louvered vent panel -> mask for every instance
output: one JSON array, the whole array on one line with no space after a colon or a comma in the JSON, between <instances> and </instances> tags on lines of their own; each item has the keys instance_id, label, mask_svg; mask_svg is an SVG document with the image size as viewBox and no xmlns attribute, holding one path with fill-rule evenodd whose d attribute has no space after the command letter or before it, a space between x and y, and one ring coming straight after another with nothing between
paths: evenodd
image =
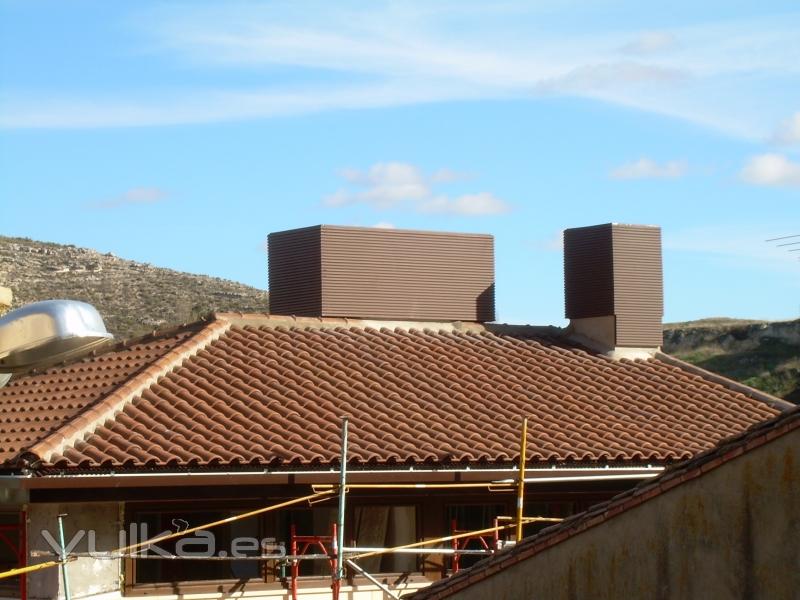
<instances>
[{"instance_id":1,"label":"louvered vent panel","mask_svg":"<svg viewBox=\"0 0 800 600\"><path fill-rule=\"evenodd\" d=\"M493 238L487 235L446 233L331 226L321 226L314 229L318 238L306 239L301 243L312 245L319 244L319 311L313 314L325 316L401 320L472 321L494 321L494 263ZM304 279L296 276L285 278L287 272L270 272L270 288L296 288ZM304 301L311 291L311 287L300 290L283 291L281 297L300 302L303 307L314 304ZM279 243L294 239L294 231L270 235L270 255L273 251L273 238ZM313 251L293 246L292 251L302 257L315 255ZM307 314L281 304L281 309L289 314Z\"/></svg>"}]
</instances>

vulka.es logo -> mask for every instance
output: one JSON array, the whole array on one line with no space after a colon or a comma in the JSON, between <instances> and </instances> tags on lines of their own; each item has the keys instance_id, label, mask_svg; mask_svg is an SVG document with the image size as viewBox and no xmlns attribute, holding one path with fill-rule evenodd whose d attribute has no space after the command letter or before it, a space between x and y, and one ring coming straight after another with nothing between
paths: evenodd
<instances>
[{"instance_id":1,"label":"vulka.es logo","mask_svg":"<svg viewBox=\"0 0 800 600\"><path fill-rule=\"evenodd\" d=\"M174 555L158 546L157 539L187 530L190 524L182 519L173 519L172 524L176 527L176 531L166 530L150 537L147 523L131 524L129 532L121 529L118 533L118 548L123 548L153 539L156 543L146 544L133 549L132 554L154 554L165 558L186 557L223 557L244 558L257 556L266 559L279 559L286 556L286 546L284 542L278 542L272 537L264 538L260 540L254 537L238 537L231 540L230 548L217 550L216 538L212 531L199 530L190 535L176 539ZM74 533L70 539L65 542L65 551L67 555L73 554L78 546L85 538L88 556L108 557L109 552L97 550L97 532L92 529L88 530L80 529ZM42 530L41 535L54 554L61 555L61 547L55 536L49 530Z\"/></svg>"}]
</instances>

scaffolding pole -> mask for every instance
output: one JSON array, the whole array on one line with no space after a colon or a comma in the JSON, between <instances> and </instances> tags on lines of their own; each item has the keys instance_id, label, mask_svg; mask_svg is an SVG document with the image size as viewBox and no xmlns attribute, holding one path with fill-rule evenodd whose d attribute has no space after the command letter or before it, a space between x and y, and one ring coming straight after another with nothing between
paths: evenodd
<instances>
[{"instance_id":1,"label":"scaffolding pole","mask_svg":"<svg viewBox=\"0 0 800 600\"><path fill-rule=\"evenodd\" d=\"M507 481L493 482L457 483L395 483L373 484L347 484L347 490L364 489L432 489L487 488L491 491L506 492L514 491L515 486L512 480ZM337 484L312 484L312 491L330 491L338 489Z\"/></svg>"},{"instance_id":2,"label":"scaffolding pole","mask_svg":"<svg viewBox=\"0 0 800 600\"><path fill-rule=\"evenodd\" d=\"M366 552L350 557L352 559L359 559L387 553L392 553L402 549L411 548L416 548L436 543L445 542L468 537L485 534L516 527L516 522L508 525L501 525L459 534L440 537L409 544L407 544L377 551ZM560 522L564 519L558 518L536 517L523 517L523 523L544 522Z\"/></svg>"},{"instance_id":3,"label":"scaffolding pole","mask_svg":"<svg viewBox=\"0 0 800 600\"><path fill-rule=\"evenodd\" d=\"M183 556L171 554L167 555L146 555L138 553L126 554L113 554L106 552L76 552L70 554L68 560L74 560L78 558L91 558L99 560L119 560L124 558L135 560L185 560L196 561L266 561L273 560L280 561L303 560L330 560L331 554L301 554L295 555L287 554L235 556L228 555L224 556L215 555L207 556ZM454 555L487 555L488 551L481 549L469 549L455 550L451 548L408 548L404 549L394 549L392 553L418 555L433 554ZM353 554L371 552L380 552L393 549L386 547L344 547L344 553ZM32 553L32 556L53 556L52 552L40 552ZM42 564L24 568L30 570L39 570ZM59 565L57 560L53 565L47 564L47 567ZM8 577L15 575L4 575Z\"/></svg>"},{"instance_id":4,"label":"scaffolding pole","mask_svg":"<svg viewBox=\"0 0 800 600\"><path fill-rule=\"evenodd\" d=\"M3 579L25 574L61 565L61 560L50 561L24 567L16 568L0 573L0 579ZM69 556L67 561L75 560L76 557Z\"/></svg>"},{"instance_id":5,"label":"scaffolding pole","mask_svg":"<svg viewBox=\"0 0 800 600\"><path fill-rule=\"evenodd\" d=\"M337 558L335 579L340 583L344 576L344 559L343 555L345 519L346 501L346 477L348 434L348 417L342 417L341 440L341 457L340 470L339 493L338 518L336 545L336 554Z\"/></svg>"},{"instance_id":6,"label":"scaffolding pole","mask_svg":"<svg viewBox=\"0 0 800 600\"><path fill-rule=\"evenodd\" d=\"M199 531L209 529L224 524L233 522L303 502L321 498L325 496L329 496L333 490L329 490L312 494L273 505L265 507L209 523L190 528L179 532L164 535L116 549L113 553L118 554L125 554L129 553L133 550L144 547Z\"/></svg>"},{"instance_id":7,"label":"scaffolding pole","mask_svg":"<svg viewBox=\"0 0 800 600\"><path fill-rule=\"evenodd\" d=\"M379 588L386 595L394 600L400 600L400 597L393 593L390 589L352 560L348 558L345 562L357 572L362 575Z\"/></svg>"},{"instance_id":8,"label":"scaffolding pole","mask_svg":"<svg viewBox=\"0 0 800 600\"><path fill-rule=\"evenodd\" d=\"M527 418L523 418L522 423L522 429L520 445L519 467L517 489L516 532L516 542L522 541L523 531L524 497L526 458L527 434Z\"/></svg>"},{"instance_id":9,"label":"scaffolding pole","mask_svg":"<svg viewBox=\"0 0 800 600\"><path fill-rule=\"evenodd\" d=\"M57 514L58 523L60 550L60 559L61 571L64 589L64 594L65 600L71 600L71 596L69 584L69 580L67 570L67 553L66 549L63 520L68 514Z\"/></svg>"}]
</instances>

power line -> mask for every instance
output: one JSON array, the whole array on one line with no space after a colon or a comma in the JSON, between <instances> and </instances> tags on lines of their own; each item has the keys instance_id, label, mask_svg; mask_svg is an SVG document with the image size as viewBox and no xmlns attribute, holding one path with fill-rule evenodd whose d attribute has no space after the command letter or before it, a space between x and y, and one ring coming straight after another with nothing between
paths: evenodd
<instances>
[{"instance_id":1,"label":"power line","mask_svg":"<svg viewBox=\"0 0 800 600\"><path fill-rule=\"evenodd\" d=\"M800 234L794 234L796 235L791 235L774 238L768 239L764 241L766 242L778 241L780 240L793 238L800 237Z\"/></svg>"}]
</instances>

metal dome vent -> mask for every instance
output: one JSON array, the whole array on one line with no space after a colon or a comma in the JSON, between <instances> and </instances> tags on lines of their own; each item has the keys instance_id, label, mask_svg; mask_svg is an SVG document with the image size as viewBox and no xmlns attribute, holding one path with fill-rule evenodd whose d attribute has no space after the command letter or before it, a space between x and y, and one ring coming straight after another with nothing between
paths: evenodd
<instances>
[{"instance_id":1,"label":"metal dome vent","mask_svg":"<svg viewBox=\"0 0 800 600\"><path fill-rule=\"evenodd\" d=\"M29 304L0 317L0 373L10 374L47 366L82 355L112 339L112 335L108 333L99 312L91 304L70 300L49 300ZM0 374L0 385L4 383Z\"/></svg>"}]
</instances>

